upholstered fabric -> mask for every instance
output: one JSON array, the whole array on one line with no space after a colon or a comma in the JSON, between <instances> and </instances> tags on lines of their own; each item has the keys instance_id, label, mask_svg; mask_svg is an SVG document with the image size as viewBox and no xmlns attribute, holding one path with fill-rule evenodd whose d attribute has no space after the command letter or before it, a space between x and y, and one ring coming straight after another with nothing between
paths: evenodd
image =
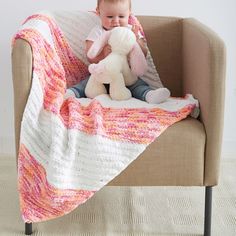
<instances>
[{"instance_id":1,"label":"upholstered fabric","mask_svg":"<svg viewBox=\"0 0 236 236\"><path fill-rule=\"evenodd\" d=\"M187 93L191 91L200 103L201 114L200 119L205 128L207 136L207 141L205 149L205 170L204 185L212 185L212 183L216 183L219 175L219 169L221 150L224 110L225 82L225 67L226 61L225 56L225 47L223 41L219 38L217 34L199 22L193 19L184 19L183 24L183 93Z\"/></svg>"}]
</instances>

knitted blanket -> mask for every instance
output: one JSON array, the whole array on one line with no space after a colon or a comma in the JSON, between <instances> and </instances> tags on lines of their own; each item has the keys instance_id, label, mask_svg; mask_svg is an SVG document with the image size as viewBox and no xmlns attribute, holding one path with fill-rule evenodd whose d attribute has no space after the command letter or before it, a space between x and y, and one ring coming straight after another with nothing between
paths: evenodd
<instances>
[{"instance_id":1,"label":"knitted blanket","mask_svg":"<svg viewBox=\"0 0 236 236\"><path fill-rule=\"evenodd\" d=\"M197 102L190 94L183 98L171 98L159 105L148 104L133 98L127 101L112 101L108 95L102 95L92 100L87 98L76 99L76 98L63 99L66 87L76 83L88 76L88 63L84 53L84 45L83 41L89 31L87 23L80 23L80 27L70 22L70 28L77 32L76 38L71 36L66 30L66 23L58 14L41 13L32 16L27 19L15 36L14 40L21 38L27 40L31 46L33 54L32 88L26 105L21 126L20 146L18 161L18 187L20 198L20 205L22 217L25 222L37 222L55 218L67 214L81 204L85 202L123 170L143 152L147 146L151 143L170 125L187 117L197 106ZM99 23L94 13L79 13L77 17L93 24ZM137 23L137 19L133 17L130 23Z\"/></svg>"}]
</instances>

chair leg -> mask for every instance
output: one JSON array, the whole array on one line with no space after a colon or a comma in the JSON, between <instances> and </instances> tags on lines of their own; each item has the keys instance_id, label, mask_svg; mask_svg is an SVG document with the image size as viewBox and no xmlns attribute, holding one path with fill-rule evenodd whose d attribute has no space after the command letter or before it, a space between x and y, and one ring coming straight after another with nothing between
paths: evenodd
<instances>
[{"instance_id":1,"label":"chair leg","mask_svg":"<svg viewBox=\"0 0 236 236\"><path fill-rule=\"evenodd\" d=\"M25 223L25 235L31 235L32 233L32 223Z\"/></svg>"},{"instance_id":2,"label":"chair leg","mask_svg":"<svg viewBox=\"0 0 236 236\"><path fill-rule=\"evenodd\" d=\"M204 236L211 236L211 224L212 208L212 186L207 186L205 189L205 210L204 227Z\"/></svg>"}]
</instances>

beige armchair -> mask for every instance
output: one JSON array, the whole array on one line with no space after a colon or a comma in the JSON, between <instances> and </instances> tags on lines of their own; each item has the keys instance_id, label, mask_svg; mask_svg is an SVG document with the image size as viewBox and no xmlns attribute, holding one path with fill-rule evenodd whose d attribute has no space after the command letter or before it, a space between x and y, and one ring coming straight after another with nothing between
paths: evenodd
<instances>
[{"instance_id":1,"label":"beige armchair","mask_svg":"<svg viewBox=\"0 0 236 236\"><path fill-rule=\"evenodd\" d=\"M211 209L212 187L218 183L222 135L224 107L225 73L225 46L221 39L211 30L196 20L191 18L187 19L172 17L164 17L140 16L139 19L144 27L149 47L161 78L165 86L171 90L172 96L180 96L190 93L199 100L201 112L199 119L188 118L177 123L170 127L154 142L126 169L122 173L109 183L109 185L116 186L202 186L206 187L205 203L205 216L204 235L210 235L211 231ZM13 47L12 56L12 66L14 90L15 114L15 131L16 149L18 151L21 120L31 86L32 58L31 46L25 41L17 39ZM32 234L32 224L26 224L26 234Z\"/></svg>"}]
</instances>

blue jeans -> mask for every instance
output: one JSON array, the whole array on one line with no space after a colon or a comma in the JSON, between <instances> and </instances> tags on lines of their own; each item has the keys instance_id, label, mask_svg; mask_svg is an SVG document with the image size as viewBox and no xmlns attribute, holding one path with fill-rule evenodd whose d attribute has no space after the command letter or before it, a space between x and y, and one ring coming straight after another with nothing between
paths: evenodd
<instances>
[{"instance_id":1,"label":"blue jeans","mask_svg":"<svg viewBox=\"0 0 236 236\"><path fill-rule=\"evenodd\" d=\"M139 78L138 79L133 85L127 87L131 92L132 96L135 98L145 101L146 94L151 90L152 90L148 84ZM88 81L89 77L88 77L72 87L68 88L71 89L75 94L75 95L77 98L86 97L85 92L85 88ZM105 85L108 91L109 89L109 85L108 87L106 83Z\"/></svg>"}]
</instances>

